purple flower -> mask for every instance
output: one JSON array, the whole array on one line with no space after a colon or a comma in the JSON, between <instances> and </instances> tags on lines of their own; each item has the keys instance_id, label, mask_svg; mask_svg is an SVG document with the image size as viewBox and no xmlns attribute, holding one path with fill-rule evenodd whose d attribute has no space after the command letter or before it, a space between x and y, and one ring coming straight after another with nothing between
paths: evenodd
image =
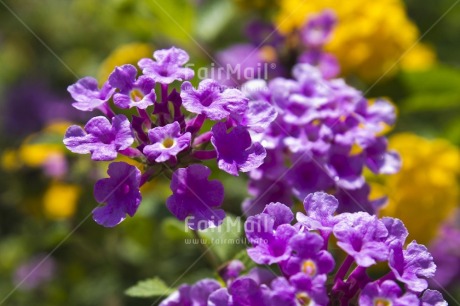
<instances>
[{"instance_id":1,"label":"purple flower","mask_svg":"<svg viewBox=\"0 0 460 306\"><path fill-rule=\"evenodd\" d=\"M136 81L137 69L132 65L127 64L120 67L116 67L109 77L109 82L112 87L116 88L120 91L114 95L113 102L119 107L123 109L135 107L142 109L146 109L148 106L153 105L156 98L155 91L155 83L153 79L146 76L141 76Z\"/></svg>"},{"instance_id":2,"label":"purple flower","mask_svg":"<svg viewBox=\"0 0 460 306\"><path fill-rule=\"evenodd\" d=\"M231 304L231 298L228 292L227 288L222 288L213 292L209 297L207 306L230 306Z\"/></svg>"},{"instance_id":3,"label":"purple flower","mask_svg":"<svg viewBox=\"0 0 460 306\"><path fill-rule=\"evenodd\" d=\"M112 125L107 118L100 116L90 119L83 129L75 125L68 128L64 138L64 143L69 150L75 153L84 154L91 153L92 160L105 161L114 160L117 156L117 152L126 149L132 145L134 141L133 134L129 120L123 115L118 115L112 118Z\"/></svg>"},{"instance_id":4,"label":"purple flower","mask_svg":"<svg viewBox=\"0 0 460 306\"><path fill-rule=\"evenodd\" d=\"M324 306L328 305L329 300L326 289L326 283L327 277L325 274L312 278L306 274L302 273L298 273L290 278L290 282L296 289L296 299L302 301L303 305L310 305L313 301L313 305Z\"/></svg>"},{"instance_id":5,"label":"purple flower","mask_svg":"<svg viewBox=\"0 0 460 306\"><path fill-rule=\"evenodd\" d=\"M68 91L76 102L72 104L76 109L83 111L91 111L95 109L101 108L111 97L115 90L107 83L104 84L101 89L98 89L98 85L97 80L91 77L86 77L79 80L74 84L68 87Z\"/></svg>"},{"instance_id":6,"label":"purple flower","mask_svg":"<svg viewBox=\"0 0 460 306\"><path fill-rule=\"evenodd\" d=\"M229 293L232 297L232 306L251 306L253 305L268 306L266 301L267 297L266 294L260 286L252 279L248 277L241 277L233 282L228 289Z\"/></svg>"},{"instance_id":7,"label":"purple flower","mask_svg":"<svg viewBox=\"0 0 460 306\"><path fill-rule=\"evenodd\" d=\"M359 305L366 306L383 305L404 306L408 306L419 305L420 302L418 298L415 294L409 293L402 295L402 292L399 286L395 282L388 280L380 284L379 282L375 282L367 284L362 291L359 298Z\"/></svg>"},{"instance_id":8,"label":"purple flower","mask_svg":"<svg viewBox=\"0 0 460 306\"><path fill-rule=\"evenodd\" d=\"M375 173L380 174L392 174L396 173L400 170L401 166L401 160L399 154L393 151L387 151L387 142L386 138L380 137L375 140L373 144L369 146L365 149L366 157L366 165L369 169Z\"/></svg>"},{"instance_id":9,"label":"purple flower","mask_svg":"<svg viewBox=\"0 0 460 306\"><path fill-rule=\"evenodd\" d=\"M171 213L176 216L179 220L185 220L188 216L192 216L187 220L188 226L192 229L203 229L209 227L214 227L220 225L225 216L223 209L214 209L222 204L224 193L222 184L218 180L207 181L211 171L205 166L197 164L193 164L186 168L179 168L173 174L170 187L173 193L167 200L166 204Z\"/></svg>"},{"instance_id":10,"label":"purple flower","mask_svg":"<svg viewBox=\"0 0 460 306\"><path fill-rule=\"evenodd\" d=\"M384 241L388 234L388 232L385 226L376 216L372 216L364 212L357 212L355 213L344 213L340 215L340 222L335 225L333 229L333 232L338 241L337 245L343 249L348 254L353 257L358 265L362 267L368 267L376 263L376 261L385 261L388 257L388 248Z\"/></svg>"},{"instance_id":11,"label":"purple flower","mask_svg":"<svg viewBox=\"0 0 460 306\"><path fill-rule=\"evenodd\" d=\"M303 63L309 64L317 67L322 74L325 79L331 79L338 76L340 72L340 65L337 59L334 55L321 51L323 50L317 50L313 49L305 52L299 57L298 62Z\"/></svg>"},{"instance_id":12,"label":"purple flower","mask_svg":"<svg viewBox=\"0 0 460 306\"><path fill-rule=\"evenodd\" d=\"M164 162L175 156L189 147L191 140L191 134L188 132L181 134L179 122L174 122L163 126L154 128L148 131L148 137L152 144L144 147L143 151L149 160L154 160L159 163Z\"/></svg>"},{"instance_id":13,"label":"purple flower","mask_svg":"<svg viewBox=\"0 0 460 306\"><path fill-rule=\"evenodd\" d=\"M421 306L447 306L448 304L443 298L442 294L436 290L432 290L428 289L423 294L421 298L421 302L422 302Z\"/></svg>"},{"instance_id":14,"label":"purple flower","mask_svg":"<svg viewBox=\"0 0 460 306\"><path fill-rule=\"evenodd\" d=\"M408 235L408 232L402 221L395 218L385 217L381 219L381 220L387 229L388 231L388 236L386 239L386 244L389 246L404 245L406 239Z\"/></svg>"},{"instance_id":15,"label":"purple flower","mask_svg":"<svg viewBox=\"0 0 460 306\"><path fill-rule=\"evenodd\" d=\"M293 203L290 189L290 185L285 180L281 180L271 179L263 176L260 180L250 180L249 185L249 193L255 198L249 198L244 201L242 205L243 210L245 215L250 216L261 213L264 210L266 203L275 202L280 202L285 204L286 206L291 207Z\"/></svg>"},{"instance_id":16,"label":"purple flower","mask_svg":"<svg viewBox=\"0 0 460 306\"><path fill-rule=\"evenodd\" d=\"M123 162L114 162L109 165L108 170L109 178L102 179L97 182L94 187L94 195L97 202L107 204L104 206L93 209L93 218L97 223L106 227L113 227L120 223L126 218L126 214L132 217L136 212L140 204L142 197L139 189L140 187L141 173L137 168Z\"/></svg>"},{"instance_id":17,"label":"purple flower","mask_svg":"<svg viewBox=\"0 0 460 306\"><path fill-rule=\"evenodd\" d=\"M308 21L302 29L300 34L302 42L308 47L313 48L317 48L321 47L328 42L332 34L332 31L337 21L335 13L331 10L325 10L319 14L314 15L310 17Z\"/></svg>"},{"instance_id":18,"label":"purple flower","mask_svg":"<svg viewBox=\"0 0 460 306\"><path fill-rule=\"evenodd\" d=\"M307 212L307 216L300 212L297 213L296 217L298 222L305 226L309 230L318 230L326 236L328 236L332 231L333 226L338 222L338 219L334 217L334 213L335 213L339 205L338 201L335 197L323 192L315 192L317 193L310 194L306 197L303 203L305 211Z\"/></svg>"},{"instance_id":19,"label":"purple flower","mask_svg":"<svg viewBox=\"0 0 460 306\"><path fill-rule=\"evenodd\" d=\"M26 262L21 264L14 272L13 281L19 290L31 290L47 284L55 276L56 270L56 263L53 258L49 257L44 254L40 254L33 257Z\"/></svg>"},{"instance_id":20,"label":"purple flower","mask_svg":"<svg viewBox=\"0 0 460 306\"><path fill-rule=\"evenodd\" d=\"M241 261L237 260L232 260L223 268L219 270L219 274L224 281L228 283L229 282L238 277L241 271L245 268L243 263Z\"/></svg>"},{"instance_id":21,"label":"purple flower","mask_svg":"<svg viewBox=\"0 0 460 306\"><path fill-rule=\"evenodd\" d=\"M267 205L266 205L263 211L264 214L267 214L271 216L274 220L274 225L273 223L274 228L276 228L281 225L284 224L290 224L294 218L294 216L292 211L289 207L284 204L280 203L271 203Z\"/></svg>"},{"instance_id":22,"label":"purple flower","mask_svg":"<svg viewBox=\"0 0 460 306\"><path fill-rule=\"evenodd\" d=\"M288 259L291 253L291 248L288 242L297 231L290 224L282 224L275 228L275 218L265 213L263 213L258 215L249 217L245 224L245 231L247 237L254 247L247 250L249 257L255 262L259 264L269 264L278 263Z\"/></svg>"},{"instance_id":23,"label":"purple flower","mask_svg":"<svg viewBox=\"0 0 460 306\"><path fill-rule=\"evenodd\" d=\"M413 241L403 251L402 244L391 249L388 263L397 280L403 282L409 290L419 293L426 289L428 285L426 278L430 278L434 276L436 270L436 266L433 261L433 257L428 251L426 247Z\"/></svg>"},{"instance_id":24,"label":"purple flower","mask_svg":"<svg viewBox=\"0 0 460 306\"><path fill-rule=\"evenodd\" d=\"M290 243L291 248L294 253L286 262L281 265L283 272L288 275L293 275L301 272L312 278L322 274L329 274L334 268L335 262L331 254L325 250L322 249L324 245L324 241L318 234L307 232L305 233L300 233L291 238Z\"/></svg>"},{"instance_id":25,"label":"purple flower","mask_svg":"<svg viewBox=\"0 0 460 306\"><path fill-rule=\"evenodd\" d=\"M173 47L169 49L157 50L152 54L156 61L148 58L141 59L138 63L139 67L143 69L143 73L154 80L155 82L163 84L170 84L176 80L180 81L193 79L194 73L193 69L181 67L188 62L189 58L188 54L183 50Z\"/></svg>"},{"instance_id":26,"label":"purple flower","mask_svg":"<svg viewBox=\"0 0 460 306\"><path fill-rule=\"evenodd\" d=\"M222 170L233 175L238 176L238 171L247 172L257 168L262 164L266 154L265 149L258 143L252 143L252 141L248 131L244 128L240 126L234 127L228 134L225 123L220 122L212 127L212 136L211 141L217 152L218 167Z\"/></svg>"},{"instance_id":27,"label":"purple flower","mask_svg":"<svg viewBox=\"0 0 460 306\"><path fill-rule=\"evenodd\" d=\"M265 101L261 100L255 101L249 101L248 108L245 113L241 116L234 118L238 123L240 125L244 126L253 131L259 133L264 132L268 127L276 118L278 114L273 106L269 103Z\"/></svg>"},{"instance_id":28,"label":"purple flower","mask_svg":"<svg viewBox=\"0 0 460 306\"><path fill-rule=\"evenodd\" d=\"M203 115L212 120L221 120L227 118L231 115L243 115L248 106L248 100L244 96L242 92L236 89L228 89L222 90L221 86L214 80L207 79L202 81L201 81L197 89L194 89L190 82L184 82L181 87L181 96L184 108L192 113Z\"/></svg>"},{"instance_id":29,"label":"purple flower","mask_svg":"<svg viewBox=\"0 0 460 306\"><path fill-rule=\"evenodd\" d=\"M208 306L208 299L212 293L221 288L220 284L216 281L211 279L204 279L191 286L185 285L180 286L178 290L162 302L159 306L184 306L188 305L193 306Z\"/></svg>"}]
</instances>

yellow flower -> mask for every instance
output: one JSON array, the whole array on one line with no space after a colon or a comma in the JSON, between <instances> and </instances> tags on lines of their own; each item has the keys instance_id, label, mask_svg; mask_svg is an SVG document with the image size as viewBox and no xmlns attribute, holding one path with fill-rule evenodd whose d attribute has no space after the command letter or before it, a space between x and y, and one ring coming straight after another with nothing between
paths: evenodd
<instances>
[{"instance_id":1,"label":"yellow flower","mask_svg":"<svg viewBox=\"0 0 460 306\"><path fill-rule=\"evenodd\" d=\"M20 162L19 157L17 151L10 149L6 149L3 153L1 157L1 164L2 168L6 171L13 171L17 170L20 166Z\"/></svg>"},{"instance_id":2,"label":"yellow flower","mask_svg":"<svg viewBox=\"0 0 460 306\"><path fill-rule=\"evenodd\" d=\"M286 35L303 26L311 14L315 14L327 9L333 9L339 19L331 40L326 49L337 57L341 65L343 75L356 74L364 80L370 82L376 80L385 74L390 75L396 72L400 66L410 69L417 69L426 68L434 62L435 55L432 50L423 45L417 44L419 32L416 26L408 17L402 0L350 0L346 1L332 0L282 0L280 12L276 19L280 31Z\"/></svg>"},{"instance_id":3,"label":"yellow flower","mask_svg":"<svg viewBox=\"0 0 460 306\"><path fill-rule=\"evenodd\" d=\"M104 61L101 65L99 71L99 80L104 83L108 78L110 74L116 66L120 66L124 64L136 64L142 58L148 57L149 58L151 57L154 49L152 45L141 43L132 43L123 45L114 50Z\"/></svg>"},{"instance_id":4,"label":"yellow flower","mask_svg":"<svg viewBox=\"0 0 460 306\"><path fill-rule=\"evenodd\" d=\"M21 162L30 167L40 167L45 163L50 156L57 155L63 155L65 151L65 148L62 142L67 127L71 125L69 122L56 122L47 126L41 131L26 138L18 150L18 162ZM58 141L52 142L45 140L41 140L41 139L53 138Z\"/></svg>"},{"instance_id":5,"label":"yellow flower","mask_svg":"<svg viewBox=\"0 0 460 306\"><path fill-rule=\"evenodd\" d=\"M456 147L444 140L439 139L433 140L428 140L412 134L403 133L391 136L389 147L399 152L402 159L402 169L398 174L384 177L382 185L373 185L373 194L376 198L380 193L387 194L389 198L389 204L382 210L381 215L399 218L404 222L410 233L409 238L424 244L430 241L437 234L440 224L452 214L459 202L460 191L457 179L460 172L460 151Z\"/></svg>"},{"instance_id":6,"label":"yellow flower","mask_svg":"<svg viewBox=\"0 0 460 306\"><path fill-rule=\"evenodd\" d=\"M45 193L43 200L43 205L45 216L51 219L61 219L71 217L74 213L76 209L77 200L81 191L79 187L75 185L67 184L59 182L53 182Z\"/></svg>"}]
</instances>

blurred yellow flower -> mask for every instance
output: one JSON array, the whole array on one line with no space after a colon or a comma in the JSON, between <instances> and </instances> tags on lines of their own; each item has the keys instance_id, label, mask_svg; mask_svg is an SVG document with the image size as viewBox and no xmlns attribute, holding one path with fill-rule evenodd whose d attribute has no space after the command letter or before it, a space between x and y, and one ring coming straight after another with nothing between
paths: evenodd
<instances>
[{"instance_id":1,"label":"blurred yellow flower","mask_svg":"<svg viewBox=\"0 0 460 306\"><path fill-rule=\"evenodd\" d=\"M395 73L398 69L392 69L402 67L410 69L417 69L426 68L433 64L435 60L434 51L423 45L417 44L419 32L416 26L408 17L402 0L351 0L347 1L329 0L282 0L280 14L275 18L280 31L286 35L299 28L308 20L309 15L318 13L328 8L334 10L338 18L338 23L331 40L326 49L337 57L341 65L342 73L346 75L355 74L368 82L376 80L385 74L390 75Z\"/></svg>"},{"instance_id":2,"label":"blurred yellow flower","mask_svg":"<svg viewBox=\"0 0 460 306\"><path fill-rule=\"evenodd\" d=\"M43 200L43 207L45 216L51 219L61 219L71 217L75 212L78 199L81 190L78 186L59 182L53 182L45 193Z\"/></svg>"},{"instance_id":3,"label":"blurred yellow flower","mask_svg":"<svg viewBox=\"0 0 460 306\"><path fill-rule=\"evenodd\" d=\"M65 148L62 142L66 129L71 125L69 122L61 121L50 124L41 131L26 138L18 150L18 162L21 162L27 166L32 167L38 167L43 165L47 161L50 156L63 155L65 151ZM54 138L59 141L52 142L48 140ZM39 139L43 136L42 140Z\"/></svg>"},{"instance_id":4,"label":"blurred yellow flower","mask_svg":"<svg viewBox=\"0 0 460 306\"><path fill-rule=\"evenodd\" d=\"M110 74L116 66L120 66L124 64L130 63L135 65L142 58L151 58L154 50L152 45L143 43L129 43L121 46L114 50L104 61L101 65L99 71L99 81L104 82L107 80Z\"/></svg>"},{"instance_id":5,"label":"blurred yellow flower","mask_svg":"<svg viewBox=\"0 0 460 306\"><path fill-rule=\"evenodd\" d=\"M13 171L17 170L20 166L20 163L18 154L16 150L8 149L2 153L1 160L1 168L7 171Z\"/></svg>"},{"instance_id":6,"label":"blurred yellow flower","mask_svg":"<svg viewBox=\"0 0 460 306\"><path fill-rule=\"evenodd\" d=\"M400 153L402 160L402 169L398 174L382 177L383 185L373 185L373 196L377 197L381 192L389 196L389 203L381 212L381 216L392 216L403 220L410 233L410 239L415 239L420 243L424 244L430 241L436 234L441 223L451 215L459 203L459 197L460 193L457 179L460 172L460 150L443 139L428 140L412 134L403 133L394 135L390 138L389 147Z\"/></svg>"}]
</instances>

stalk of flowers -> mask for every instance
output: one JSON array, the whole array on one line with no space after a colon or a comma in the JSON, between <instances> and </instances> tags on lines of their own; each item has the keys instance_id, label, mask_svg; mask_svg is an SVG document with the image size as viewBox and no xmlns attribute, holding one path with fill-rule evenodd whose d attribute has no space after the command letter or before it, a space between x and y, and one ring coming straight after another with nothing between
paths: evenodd
<instances>
[{"instance_id":1,"label":"stalk of flowers","mask_svg":"<svg viewBox=\"0 0 460 306\"><path fill-rule=\"evenodd\" d=\"M359 0L341 1L332 0L314 1L280 0L280 8L275 23L282 35L297 37L297 32L317 14L327 9L333 10L337 17L338 22L332 38L325 46L326 50L336 56L340 64L341 69L344 75L354 75L367 82L372 82L384 76L394 75L400 69L426 69L433 65L436 60L436 55L430 47L422 42L411 48L420 37L419 28L409 19L403 0L379 0L373 1ZM410 49L406 56L400 58L403 53ZM389 19L388 16L395 16Z\"/></svg>"},{"instance_id":2,"label":"stalk of flowers","mask_svg":"<svg viewBox=\"0 0 460 306\"><path fill-rule=\"evenodd\" d=\"M250 22L246 29L246 35L249 41L248 43L234 45L217 53L216 57L219 62L227 66L226 76L219 68L213 67L210 72L213 78L228 86L238 86L245 81L253 79L271 79L275 77L288 75L294 63L306 63L318 67L325 78L329 79L337 76L340 71L339 63L334 55L325 51L324 47L331 40L336 23L336 16L332 10L325 10L317 14L312 15L307 23L295 33L295 39L280 34L273 24L257 20ZM293 45L292 40L300 42Z\"/></svg>"},{"instance_id":3,"label":"stalk of flowers","mask_svg":"<svg viewBox=\"0 0 460 306\"><path fill-rule=\"evenodd\" d=\"M374 214L386 201L385 197L370 201L369 196L370 189L363 176L363 169L368 167L373 173L390 174L397 172L400 167L400 160L397 153L387 149L387 140L384 135L388 128L395 120L395 110L391 103L383 99L370 101L363 97L362 93L346 84L342 79L326 79L318 68L305 64L297 64L293 70L294 79L277 78L267 83L262 80L251 80L242 87L249 99L250 108L256 110L270 104L278 115L274 121L262 130L257 130L252 134L267 150L267 158L263 165L250 173L249 192L253 197L243 202L243 209L247 215L259 214L268 202L282 202L289 206L293 205L293 196L301 201L311 192L326 191L335 195L341 204L339 208L340 212L366 211Z\"/></svg>"},{"instance_id":4,"label":"stalk of flowers","mask_svg":"<svg viewBox=\"0 0 460 306\"><path fill-rule=\"evenodd\" d=\"M263 118L257 113L252 112L248 100L240 90L221 87L215 80L203 79L195 89L189 81L195 75L192 69L183 66L190 60L188 54L183 50L173 47L169 49L154 51L154 59L144 58L138 62L141 72L133 65L117 66L100 89L94 78L85 77L67 89L75 100L73 106L82 111L99 110L103 115L93 117L84 127L72 126L66 132L64 143L71 152L90 155L94 161L114 161L120 153L143 164L143 170L123 162L112 162L108 169L109 178L101 179L95 184L94 193L96 200L104 205L93 210L93 217L96 222L107 227L112 227L123 221L127 214L133 217L141 202L140 187L156 176L164 174L170 177L172 194L167 200L167 208L180 220L185 220L189 215L188 226L195 230L200 223L204 228L219 225L226 215L220 207L224 194L223 186L218 180L208 180L211 170L200 163L205 160L215 159L219 168L232 175L253 170L262 164L266 154L261 144L252 140L248 130L267 125L273 117ZM213 123L210 131L203 131L202 126L207 119ZM134 109L137 113L128 117L120 111ZM172 88L173 83L180 83L180 91Z\"/></svg>"},{"instance_id":5,"label":"stalk of flowers","mask_svg":"<svg viewBox=\"0 0 460 306\"><path fill-rule=\"evenodd\" d=\"M247 249L248 256L257 264L270 266L266 268L257 267L244 274L240 272L245 269L240 261L233 261L220 271L221 281L210 279L204 279L193 285L183 285L174 293L162 302L161 306L184 305L217 305L221 306L252 305L268 306L291 305L360 305L369 306L392 305L448 305L438 291L428 289L427 279L433 277L436 267L426 247L413 241L406 245L407 230L399 219L386 217L380 219L365 212L335 214L339 206L337 199L325 193L317 192L307 196L303 202L306 214L299 212L294 223L294 214L286 205L279 203L271 203L266 206L262 213L249 217L245 224L246 235L252 246ZM374 277L368 273L370 268L378 263L386 263L389 268L387 274L381 277ZM333 256L337 247L348 255L340 264ZM281 273L274 273L271 267L276 268Z\"/></svg>"}]
</instances>

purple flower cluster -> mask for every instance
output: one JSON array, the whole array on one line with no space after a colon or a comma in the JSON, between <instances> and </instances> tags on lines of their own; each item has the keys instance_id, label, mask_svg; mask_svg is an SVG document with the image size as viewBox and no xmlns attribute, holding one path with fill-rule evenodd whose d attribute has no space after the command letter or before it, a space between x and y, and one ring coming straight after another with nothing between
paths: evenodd
<instances>
[{"instance_id":1,"label":"purple flower cluster","mask_svg":"<svg viewBox=\"0 0 460 306\"><path fill-rule=\"evenodd\" d=\"M349 86L341 79L326 80L317 68L307 64L297 64L293 70L294 79L277 78L267 83L262 80L254 80L246 83L244 89L250 104L260 114L264 114L259 123L270 116L271 112L278 115L274 121L260 130L251 130L253 138L258 140L267 150L267 157L263 165L250 173L249 191L253 198L246 200L242 207L247 215L259 214L267 202L283 202L291 207L293 194L300 202L310 192L323 191L334 194L340 201L339 212L366 211L373 214L384 202L385 198L372 201L368 199L370 189L363 176L365 166L374 173L389 174L397 172L400 167L400 158L395 152L387 150L387 140L383 135L388 126L395 122L395 110L390 102L380 99L370 101L364 98L361 92Z\"/></svg>"},{"instance_id":2,"label":"purple flower cluster","mask_svg":"<svg viewBox=\"0 0 460 306\"><path fill-rule=\"evenodd\" d=\"M154 177L163 173L172 178L171 185L172 194L167 201L167 208L181 221L192 215L194 221L188 223L191 228L217 226L226 215L219 207L222 203L224 194L222 183L209 179L210 169L198 163L202 160L216 159L219 169L236 176L241 172L252 171L263 163L266 153L260 143L253 141L249 132L267 126L274 117L262 118L257 104L251 104L241 91L222 87L214 80L203 80L196 89L189 81L194 75L194 71L184 66L190 58L184 50L173 48L155 51L152 59L141 59L138 64L140 70L132 65L117 66L100 88L94 78L85 77L67 89L75 101L73 106L82 111L100 110L104 116L95 116L83 127L71 125L65 134L64 143L71 152L90 155L94 161L114 161L120 153L143 164L143 170L123 162L112 162L108 169L109 178L102 179L96 183L94 193L96 200L104 205L93 210L93 217L97 223L107 227L115 226L125 219L126 215L134 216L142 199L139 188ZM126 109L134 109L137 113L129 116L116 113ZM206 120L212 121L211 131L203 131L202 127ZM180 91L172 88L173 82L181 82ZM187 111L191 118L185 118Z\"/></svg>"},{"instance_id":3,"label":"purple flower cluster","mask_svg":"<svg viewBox=\"0 0 460 306\"><path fill-rule=\"evenodd\" d=\"M286 205L279 203L271 203L266 206L262 213L249 217L245 224L246 235L252 245L246 252L255 263L263 265L277 265L282 276L258 267L245 274L240 274L244 268L241 262L233 261L219 273L225 285L211 279L205 279L193 285L182 285L179 290L162 302L161 306L184 305L257 305L264 306L293 305L349 305L357 301L363 306L386 305L447 305L439 292L427 289L427 279L433 277L436 267L431 256L425 247L413 241L406 246L407 230L400 220L387 217L380 219L365 212L335 214L339 204L336 198L325 193L317 192L307 196L304 201L305 214L299 212L296 217L297 221L293 224L294 215ZM373 276L369 268L380 262L388 264L388 270L384 276L378 277ZM335 266L341 253L336 250L335 243L345 256L340 265Z\"/></svg>"},{"instance_id":4,"label":"purple flower cluster","mask_svg":"<svg viewBox=\"0 0 460 306\"><path fill-rule=\"evenodd\" d=\"M332 10L326 10L318 14L311 16L308 21L303 27L300 32L300 39L307 50L300 55L298 59L298 63L306 63L318 67L325 79L335 78L340 73L340 67L338 61L335 56L324 51L325 44L328 43L331 37L337 20L335 14Z\"/></svg>"}]
</instances>

